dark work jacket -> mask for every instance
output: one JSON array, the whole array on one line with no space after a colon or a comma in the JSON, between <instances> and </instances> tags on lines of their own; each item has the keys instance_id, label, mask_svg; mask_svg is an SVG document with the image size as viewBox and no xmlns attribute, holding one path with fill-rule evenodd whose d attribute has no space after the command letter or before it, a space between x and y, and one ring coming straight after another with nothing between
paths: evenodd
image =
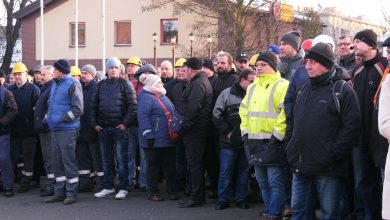
<instances>
[{"instance_id":1,"label":"dark work jacket","mask_svg":"<svg viewBox=\"0 0 390 220\"><path fill-rule=\"evenodd\" d=\"M243 148L243 143L241 139L241 132L240 128L241 120L239 114L239 108L243 98L245 97L246 91L242 88L238 82L237 83L223 91L219 96L214 107L213 112L213 121L215 125L218 129L220 134L219 137L219 144L221 148L225 148L236 149ZM229 132L230 134L231 132L230 139L228 137Z\"/></svg>"},{"instance_id":2,"label":"dark work jacket","mask_svg":"<svg viewBox=\"0 0 390 220\"><path fill-rule=\"evenodd\" d=\"M213 90L213 100L212 105L213 107L220 93L224 90L230 87L240 80L239 79L236 73L232 68L229 72L222 74L218 74L216 78L218 78L214 81Z\"/></svg>"},{"instance_id":3,"label":"dark work jacket","mask_svg":"<svg viewBox=\"0 0 390 220\"><path fill-rule=\"evenodd\" d=\"M353 53L349 56L339 60L339 65L345 68L348 72L351 77L352 77L353 71L356 67L357 65L355 59L355 54Z\"/></svg>"},{"instance_id":4,"label":"dark work jacket","mask_svg":"<svg viewBox=\"0 0 390 220\"><path fill-rule=\"evenodd\" d=\"M50 96L50 94L51 88L55 80L51 80L40 86L41 92L41 93L37 101L35 106L34 117L34 129L38 132L49 132L49 129L47 123L43 123L43 121L48 110L48 100Z\"/></svg>"},{"instance_id":5,"label":"dark work jacket","mask_svg":"<svg viewBox=\"0 0 390 220\"><path fill-rule=\"evenodd\" d=\"M97 136L97 133L91 125L90 122L91 104L94 93L95 93L97 84L95 80L92 80L89 84L85 85L86 84L82 83L83 91L84 113L81 117L80 123L81 123L80 131L79 132L79 136L78 140L81 141L95 141Z\"/></svg>"},{"instance_id":6,"label":"dark work jacket","mask_svg":"<svg viewBox=\"0 0 390 220\"><path fill-rule=\"evenodd\" d=\"M136 105L137 104L135 91L132 84L127 80L122 78L108 79L108 78L101 81L97 84L97 88L94 96L92 100L90 116L91 124L93 128L97 125L103 127L115 127L121 124L127 127L130 125L133 120L136 120L136 114L137 110Z\"/></svg>"},{"instance_id":7,"label":"dark work jacket","mask_svg":"<svg viewBox=\"0 0 390 220\"><path fill-rule=\"evenodd\" d=\"M170 82L176 79L177 78L171 77L169 78L161 78L161 80L165 87L169 82Z\"/></svg>"},{"instance_id":8,"label":"dark work jacket","mask_svg":"<svg viewBox=\"0 0 390 220\"><path fill-rule=\"evenodd\" d=\"M166 84L164 84L164 86L166 90L166 96L171 99L171 101L173 100L170 98L174 95L173 92L173 88L177 83L182 82L176 78L175 79L170 81Z\"/></svg>"},{"instance_id":9,"label":"dark work jacket","mask_svg":"<svg viewBox=\"0 0 390 220\"><path fill-rule=\"evenodd\" d=\"M382 77L382 75L375 66L376 63L381 66L382 66L384 70L388 63L386 58L382 57L378 51L377 54L373 59L367 61L363 61L361 66L357 67L354 72L353 87L357 95L362 116L362 130L361 135L357 144L359 148L360 147L369 147L373 140L371 139L373 130L376 131L374 135L379 134L378 128L373 128L372 126L373 120L378 120L378 117L373 118L374 107L373 102L374 98Z\"/></svg>"},{"instance_id":10,"label":"dark work jacket","mask_svg":"<svg viewBox=\"0 0 390 220\"><path fill-rule=\"evenodd\" d=\"M282 77L290 81L293 76L298 68L301 66L302 61L304 58L304 52L301 48L293 58L285 57L287 58L281 58L281 62L279 64L278 62L277 68L281 74Z\"/></svg>"},{"instance_id":11,"label":"dark work jacket","mask_svg":"<svg viewBox=\"0 0 390 220\"><path fill-rule=\"evenodd\" d=\"M177 81L174 85L170 90L170 92L169 93L167 89L167 96L174 105L176 109L177 108L178 108L180 100L181 100L182 94L188 83L188 81ZM173 82L172 80L171 82Z\"/></svg>"},{"instance_id":12,"label":"dark work jacket","mask_svg":"<svg viewBox=\"0 0 390 220\"><path fill-rule=\"evenodd\" d=\"M183 125L183 134L189 131L204 132L209 125L211 119L212 103L213 93L211 85L207 77L204 72L200 72L192 78L183 92L179 104L178 112L182 114L186 119L185 123Z\"/></svg>"},{"instance_id":13,"label":"dark work jacket","mask_svg":"<svg viewBox=\"0 0 390 220\"><path fill-rule=\"evenodd\" d=\"M12 93L7 89L4 87L0 85L0 135L4 135L9 134L10 130L9 127L12 122L16 117L18 113L18 109L17 104Z\"/></svg>"},{"instance_id":14,"label":"dark work jacket","mask_svg":"<svg viewBox=\"0 0 390 220\"><path fill-rule=\"evenodd\" d=\"M309 83L302 89L294 105L291 116L294 122L287 124L286 138L288 142L287 146L285 150L289 164L293 172L316 175L343 178L348 178L349 160L352 149L355 145L360 131L360 114L359 107L355 92L349 84L345 84L339 98L340 108L340 114L338 114L332 90L335 82L339 79L340 74L336 75L333 70L318 77L311 78Z\"/></svg>"},{"instance_id":15,"label":"dark work jacket","mask_svg":"<svg viewBox=\"0 0 390 220\"><path fill-rule=\"evenodd\" d=\"M13 93L16 102L18 106L19 113L14 121L11 126L11 136L16 137L30 137L35 135L34 128L34 111L35 105L39 97L40 93L40 89L35 85L31 83L27 82L23 85L19 89L16 84L9 87L9 90Z\"/></svg>"}]
</instances>

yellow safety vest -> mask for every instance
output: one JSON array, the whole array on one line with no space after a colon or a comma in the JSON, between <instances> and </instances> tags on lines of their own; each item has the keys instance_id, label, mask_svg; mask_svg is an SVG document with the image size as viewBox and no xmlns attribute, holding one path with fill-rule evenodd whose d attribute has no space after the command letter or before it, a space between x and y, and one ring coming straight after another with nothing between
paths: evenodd
<instances>
[{"instance_id":1,"label":"yellow safety vest","mask_svg":"<svg viewBox=\"0 0 390 220\"><path fill-rule=\"evenodd\" d=\"M255 79L252 85L249 86L246 94L240 106L239 111L241 122L240 128L241 128L242 135L248 134L248 139L270 139L273 135L278 139L282 141L284 139L286 130L286 118L284 110L284 98L290 82L282 78L279 72L272 74L264 74Z\"/></svg>"}]
</instances>

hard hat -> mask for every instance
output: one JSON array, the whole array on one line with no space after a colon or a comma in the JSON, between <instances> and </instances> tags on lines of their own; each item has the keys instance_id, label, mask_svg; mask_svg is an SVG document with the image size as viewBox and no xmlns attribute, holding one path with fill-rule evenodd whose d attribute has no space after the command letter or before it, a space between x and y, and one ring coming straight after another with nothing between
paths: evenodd
<instances>
[{"instance_id":1,"label":"hard hat","mask_svg":"<svg viewBox=\"0 0 390 220\"><path fill-rule=\"evenodd\" d=\"M327 35L320 35L316 37L315 37L312 42L312 47L321 42L323 43L330 44L332 46L333 50L334 53L335 51L335 46L334 39L331 37Z\"/></svg>"},{"instance_id":2,"label":"hard hat","mask_svg":"<svg viewBox=\"0 0 390 220\"><path fill-rule=\"evenodd\" d=\"M249 63L250 66L255 66L257 58L258 58L259 54L256 54L252 56Z\"/></svg>"},{"instance_id":3,"label":"hard hat","mask_svg":"<svg viewBox=\"0 0 390 220\"><path fill-rule=\"evenodd\" d=\"M134 56L130 57L127 61L126 64L132 64L137 65L141 67L142 65L141 59L140 58L136 56Z\"/></svg>"},{"instance_id":4,"label":"hard hat","mask_svg":"<svg viewBox=\"0 0 390 220\"><path fill-rule=\"evenodd\" d=\"M311 49L312 45L313 39L307 39L303 41L301 46L305 52L306 52Z\"/></svg>"},{"instance_id":5,"label":"hard hat","mask_svg":"<svg viewBox=\"0 0 390 220\"><path fill-rule=\"evenodd\" d=\"M186 61L186 59L185 58L181 58L177 60L174 67L177 68L178 67L182 67Z\"/></svg>"},{"instance_id":6,"label":"hard hat","mask_svg":"<svg viewBox=\"0 0 390 220\"><path fill-rule=\"evenodd\" d=\"M15 73L28 72L28 70L24 64L20 62L17 63L13 66L12 73Z\"/></svg>"},{"instance_id":7,"label":"hard hat","mask_svg":"<svg viewBox=\"0 0 390 220\"><path fill-rule=\"evenodd\" d=\"M71 76L81 76L81 72L79 68L75 66L71 66Z\"/></svg>"}]
</instances>

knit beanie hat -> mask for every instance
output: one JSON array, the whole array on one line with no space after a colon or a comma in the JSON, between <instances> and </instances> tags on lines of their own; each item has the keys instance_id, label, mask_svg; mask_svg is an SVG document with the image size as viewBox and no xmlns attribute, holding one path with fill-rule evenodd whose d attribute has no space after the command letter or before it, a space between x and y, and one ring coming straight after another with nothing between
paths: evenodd
<instances>
[{"instance_id":1,"label":"knit beanie hat","mask_svg":"<svg viewBox=\"0 0 390 220\"><path fill-rule=\"evenodd\" d=\"M308 59L312 59L319 63L326 68L330 70L331 69L335 66L335 56L332 48L329 44L320 42L314 46L306 53L305 58L305 59L310 58Z\"/></svg>"},{"instance_id":2,"label":"knit beanie hat","mask_svg":"<svg viewBox=\"0 0 390 220\"><path fill-rule=\"evenodd\" d=\"M378 48L377 47L377 34L371 29L365 29L359 32L355 35L354 40L357 39L364 42L365 43L374 49Z\"/></svg>"},{"instance_id":3,"label":"knit beanie hat","mask_svg":"<svg viewBox=\"0 0 390 220\"><path fill-rule=\"evenodd\" d=\"M70 69L71 69L69 61L64 59L60 59L55 62L53 66L59 71L63 73L64 74L68 74L70 73Z\"/></svg>"},{"instance_id":4,"label":"knit beanie hat","mask_svg":"<svg viewBox=\"0 0 390 220\"><path fill-rule=\"evenodd\" d=\"M139 69L136 71L135 76L138 77L143 73L147 72L152 73L156 75L158 73L156 73L157 71L155 67L152 65L150 64L146 64L144 65Z\"/></svg>"},{"instance_id":5,"label":"knit beanie hat","mask_svg":"<svg viewBox=\"0 0 390 220\"><path fill-rule=\"evenodd\" d=\"M267 64L271 66L271 68L275 71L277 71L277 58L276 54L270 51L263 51L265 52L261 52L257 58L256 62L258 61L262 61L267 63Z\"/></svg>"},{"instance_id":6,"label":"knit beanie hat","mask_svg":"<svg viewBox=\"0 0 390 220\"><path fill-rule=\"evenodd\" d=\"M146 75L146 76L141 83L145 85L146 86L154 86L158 83L161 82L161 78L157 75L153 74L150 74Z\"/></svg>"},{"instance_id":7,"label":"knit beanie hat","mask_svg":"<svg viewBox=\"0 0 390 220\"><path fill-rule=\"evenodd\" d=\"M280 41L283 42L284 42L290 45L297 51L299 50L301 43L301 32L299 31L292 31L287 33L282 36Z\"/></svg>"},{"instance_id":8,"label":"knit beanie hat","mask_svg":"<svg viewBox=\"0 0 390 220\"><path fill-rule=\"evenodd\" d=\"M193 57L192 57L188 59L187 60L184 64L186 66L191 69L196 70L201 70L202 66L202 62L199 58Z\"/></svg>"},{"instance_id":9,"label":"knit beanie hat","mask_svg":"<svg viewBox=\"0 0 390 220\"><path fill-rule=\"evenodd\" d=\"M280 55L280 50L279 46L275 45L269 45L268 47L268 51L270 51L276 54L276 55Z\"/></svg>"},{"instance_id":10,"label":"knit beanie hat","mask_svg":"<svg viewBox=\"0 0 390 220\"><path fill-rule=\"evenodd\" d=\"M120 63L118 59L113 57L114 58L111 58L106 61L106 65L105 66L106 72L112 67L118 67L118 68L120 67Z\"/></svg>"},{"instance_id":11,"label":"knit beanie hat","mask_svg":"<svg viewBox=\"0 0 390 220\"><path fill-rule=\"evenodd\" d=\"M207 68L213 71L215 71L214 68L214 66L212 60L208 58L204 58L206 59L203 59L203 62L202 66Z\"/></svg>"},{"instance_id":12,"label":"knit beanie hat","mask_svg":"<svg viewBox=\"0 0 390 220\"><path fill-rule=\"evenodd\" d=\"M96 75L96 69L93 65L89 64L86 64L88 65L84 65L81 69L81 72L86 72L90 73L93 77L94 79Z\"/></svg>"}]
</instances>

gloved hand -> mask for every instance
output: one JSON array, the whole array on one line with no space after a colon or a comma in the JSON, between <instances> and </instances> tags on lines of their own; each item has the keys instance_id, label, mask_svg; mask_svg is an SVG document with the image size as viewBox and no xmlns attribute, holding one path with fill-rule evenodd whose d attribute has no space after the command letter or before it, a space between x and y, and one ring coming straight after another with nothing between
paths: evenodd
<instances>
[{"instance_id":1,"label":"gloved hand","mask_svg":"<svg viewBox=\"0 0 390 220\"><path fill-rule=\"evenodd\" d=\"M147 142L148 147L153 147L155 142L155 139L148 139L146 140Z\"/></svg>"}]
</instances>

